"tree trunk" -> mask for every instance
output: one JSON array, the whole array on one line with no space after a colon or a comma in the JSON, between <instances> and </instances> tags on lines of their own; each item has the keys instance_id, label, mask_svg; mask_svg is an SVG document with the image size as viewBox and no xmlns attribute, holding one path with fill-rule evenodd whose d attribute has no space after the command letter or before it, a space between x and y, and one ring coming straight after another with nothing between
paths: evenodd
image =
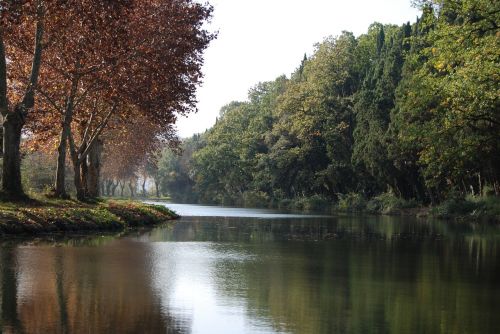
<instances>
[{"instance_id":1,"label":"tree trunk","mask_svg":"<svg viewBox=\"0 0 500 334\"><path fill-rule=\"evenodd\" d=\"M124 195L125 182L124 184L124 182L119 182L119 183L121 190L121 197L125 196Z\"/></svg>"},{"instance_id":2,"label":"tree trunk","mask_svg":"<svg viewBox=\"0 0 500 334\"><path fill-rule=\"evenodd\" d=\"M87 159L83 159L80 163L81 177L81 187L83 188L84 196L87 197L89 196L88 182L89 176L89 167L87 161Z\"/></svg>"},{"instance_id":3,"label":"tree trunk","mask_svg":"<svg viewBox=\"0 0 500 334\"><path fill-rule=\"evenodd\" d=\"M71 91L69 96L67 100L62 127L60 142L58 148L58 157L57 162L56 173L55 196L62 198L67 197L65 186L65 172L66 154L68 141L70 136L71 126L73 115L73 105L74 99L78 85L78 80L74 78L72 85Z\"/></svg>"},{"instance_id":4,"label":"tree trunk","mask_svg":"<svg viewBox=\"0 0 500 334\"><path fill-rule=\"evenodd\" d=\"M0 157L3 157L3 117L0 116L1 118L0 117L2 124L2 126L0 128Z\"/></svg>"},{"instance_id":5,"label":"tree trunk","mask_svg":"<svg viewBox=\"0 0 500 334\"><path fill-rule=\"evenodd\" d=\"M154 180L156 192L156 197L159 198L160 198L159 186L159 182L155 179Z\"/></svg>"},{"instance_id":6,"label":"tree trunk","mask_svg":"<svg viewBox=\"0 0 500 334\"><path fill-rule=\"evenodd\" d=\"M63 198L67 197L65 186L65 167L66 163L67 141L67 129L64 127L61 133L60 142L57 150L58 152L56 171L55 195L57 197Z\"/></svg>"},{"instance_id":7,"label":"tree trunk","mask_svg":"<svg viewBox=\"0 0 500 334\"><path fill-rule=\"evenodd\" d=\"M142 194L145 199L147 197L146 186L146 178L144 178L142 184Z\"/></svg>"},{"instance_id":8,"label":"tree trunk","mask_svg":"<svg viewBox=\"0 0 500 334\"><path fill-rule=\"evenodd\" d=\"M20 107L16 107L14 112L9 114L4 118L3 127L3 163L2 186L3 191L10 197L15 198L19 198L24 197L21 181L21 162L20 149L21 133L24 121Z\"/></svg>"},{"instance_id":9,"label":"tree trunk","mask_svg":"<svg viewBox=\"0 0 500 334\"><path fill-rule=\"evenodd\" d=\"M109 179L105 181L105 187L107 196L110 196L111 194L111 188L113 184L113 181Z\"/></svg>"},{"instance_id":10,"label":"tree trunk","mask_svg":"<svg viewBox=\"0 0 500 334\"><path fill-rule=\"evenodd\" d=\"M76 191L76 195L78 200L81 201L85 200L85 190L82 184L81 175L81 164L77 161L73 161L74 177L74 183Z\"/></svg>"},{"instance_id":11,"label":"tree trunk","mask_svg":"<svg viewBox=\"0 0 500 334\"><path fill-rule=\"evenodd\" d=\"M35 42L30 75L24 95L21 101L14 108L13 112L8 112L9 107L7 89L8 89L7 76L7 58L5 54L5 49L3 37L3 32L0 28L0 112L4 118L3 121L3 156L2 188L5 193L13 198L19 198L24 197L21 181L21 161L20 152L21 132L25 122L29 109L33 108L35 100L35 92L38 81L41 63L42 51L43 25L43 19L44 11L43 2L37 1L37 16L35 38Z\"/></svg>"},{"instance_id":12,"label":"tree trunk","mask_svg":"<svg viewBox=\"0 0 500 334\"><path fill-rule=\"evenodd\" d=\"M87 183L88 191L88 195L95 198L99 196L99 187L98 189L100 173L101 165L101 158L102 148L103 142L99 139L97 139L92 146L89 152L88 156L89 166L88 164L89 170Z\"/></svg>"},{"instance_id":13,"label":"tree trunk","mask_svg":"<svg viewBox=\"0 0 500 334\"><path fill-rule=\"evenodd\" d=\"M479 189L478 190L479 196L483 196L484 194L483 195L483 190L481 174L479 171L478 176L478 185Z\"/></svg>"},{"instance_id":14,"label":"tree trunk","mask_svg":"<svg viewBox=\"0 0 500 334\"><path fill-rule=\"evenodd\" d=\"M133 198L135 197L133 183L132 185L132 181L129 181L128 184L130 191L131 197Z\"/></svg>"},{"instance_id":15,"label":"tree trunk","mask_svg":"<svg viewBox=\"0 0 500 334\"><path fill-rule=\"evenodd\" d=\"M111 193L113 197L115 196L115 192L117 187L118 187L119 183L118 181L115 185L114 181L113 184L111 188Z\"/></svg>"}]
</instances>

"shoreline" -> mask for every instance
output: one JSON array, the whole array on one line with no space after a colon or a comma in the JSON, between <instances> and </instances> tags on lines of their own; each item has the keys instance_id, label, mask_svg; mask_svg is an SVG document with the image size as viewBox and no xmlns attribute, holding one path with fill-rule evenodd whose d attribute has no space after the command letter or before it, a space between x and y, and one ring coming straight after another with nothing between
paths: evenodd
<instances>
[{"instance_id":1,"label":"shoreline","mask_svg":"<svg viewBox=\"0 0 500 334\"><path fill-rule=\"evenodd\" d=\"M51 234L63 234L67 233L74 234L92 234L106 232L120 232L131 228L156 226L179 218L177 214L165 207L134 201L125 201L105 200L92 204L84 203L68 200L31 200L26 203L0 203L0 237L25 236L35 236Z\"/></svg>"},{"instance_id":2,"label":"shoreline","mask_svg":"<svg viewBox=\"0 0 500 334\"><path fill-rule=\"evenodd\" d=\"M25 237L59 235L95 235L101 233L115 233L143 227L154 227L181 217L163 205L147 204L137 200L133 201L120 199L101 199L93 203L86 203L70 200L59 200L44 198L36 198L24 203L10 202L0 202L0 237ZM424 219L435 219L452 222L465 222L481 224L500 224L500 216L481 211L475 211L459 214L452 212L448 212L439 207L427 207L385 208L385 210L368 210L360 207L352 206L343 210L336 206L324 206L319 208L299 209L291 210L304 213L311 212L319 212L337 215L366 215L412 217ZM291 209L276 207L274 209ZM159 202L165 202L162 200L152 200Z\"/></svg>"},{"instance_id":3,"label":"shoreline","mask_svg":"<svg viewBox=\"0 0 500 334\"><path fill-rule=\"evenodd\" d=\"M238 208L259 209L284 210L286 212L297 213L328 214L341 216L350 215L363 215L378 216L401 217L412 217L422 219L433 219L450 222L467 222L483 224L500 224L500 215L494 206L486 207L480 207L476 206L471 208L469 203L468 207L461 202L449 201L437 206L415 206L381 205L375 208L368 208L367 205L348 205L341 209L338 204L330 204L315 206L298 208L292 205L285 206L273 205L261 205L257 206L247 205L227 205L212 203L174 203L177 204L204 205L222 207ZM172 203L171 200L158 199L154 199L150 202L168 202Z\"/></svg>"}]
</instances>

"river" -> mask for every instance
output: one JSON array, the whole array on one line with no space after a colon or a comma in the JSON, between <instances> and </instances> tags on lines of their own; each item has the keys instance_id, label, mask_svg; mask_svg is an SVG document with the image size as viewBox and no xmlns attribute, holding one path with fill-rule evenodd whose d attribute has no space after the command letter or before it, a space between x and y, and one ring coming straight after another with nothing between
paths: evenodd
<instances>
[{"instance_id":1,"label":"river","mask_svg":"<svg viewBox=\"0 0 500 334\"><path fill-rule=\"evenodd\" d=\"M404 217L337 216L293 214L267 210L213 207L165 203L184 217L172 225L114 235L59 237L55 236L26 240L2 240L0 252L1 333L313 333L500 333L500 228L493 226L443 222Z\"/></svg>"}]
</instances>

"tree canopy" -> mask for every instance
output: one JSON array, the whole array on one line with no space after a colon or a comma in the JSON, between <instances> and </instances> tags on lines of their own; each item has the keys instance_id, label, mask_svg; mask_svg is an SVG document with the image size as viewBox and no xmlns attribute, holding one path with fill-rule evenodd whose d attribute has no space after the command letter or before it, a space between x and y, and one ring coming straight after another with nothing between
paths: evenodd
<instances>
[{"instance_id":1,"label":"tree canopy","mask_svg":"<svg viewBox=\"0 0 500 334\"><path fill-rule=\"evenodd\" d=\"M168 151L163 154L170 160L161 174L170 181L164 184L164 193L195 192L199 200L223 203L243 203L257 199L266 204L279 200L318 196L332 201L350 193L358 193L367 198L387 192L404 199L414 199L424 202L438 202L450 196L486 193L500 194L500 170L499 39L500 5L486 0L447 0L442 1L417 1L422 13L415 24L406 23L399 26L374 23L365 34L357 37L347 31L318 43L313 54L305 57L290 77L282 76L271 82L260 83L250 90L248 101L231 103L223 108L216 124L195 140L200 143L195 150L186 150L178 160ZM190 188L173 186L179 181Z\"/></svg>"}]
</instances>

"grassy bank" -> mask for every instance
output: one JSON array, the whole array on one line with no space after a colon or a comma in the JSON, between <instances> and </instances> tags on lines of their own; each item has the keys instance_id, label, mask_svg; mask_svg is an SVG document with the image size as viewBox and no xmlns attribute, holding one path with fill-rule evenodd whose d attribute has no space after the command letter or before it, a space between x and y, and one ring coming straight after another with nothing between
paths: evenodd
<instances>
[{"instance_id":1,"label":"grassy bank","mask_svg":"<svg viewBox=\"0 0 500 334\"><path fill-rule=\"evenodd\" d=\"M119 231L132 227L147 226L153 226L178 217L174 212L162 206L144 204L139 202L106 200L93 203L85 203L69 200L56 200L41 198L37 198L20 203L0 202L0 235L37 234L67 232Z\"/></svg>"},{"instance_id":2,"label":"grassy bank","mask_svg":"<svg viewBox=\"0 0 500 334\"><path fill-rule=\"evenodd\" d=\"M405 200L394 195L387 193L368 199L357 193L351 193L344 195L340 195L338 201L334 202L324 197L317 195L309 197L303 197L291 200L287 199L272 203L273 207L285 209L312 211L321 211L331 213L358 213L413 216L428 217L450 220L460 220L489 222L500 223L500 198L493 196L470 196L466 198L455 198L449 199L435 206L426 206L414 200Z\"/></svg>"}]
</instances>

